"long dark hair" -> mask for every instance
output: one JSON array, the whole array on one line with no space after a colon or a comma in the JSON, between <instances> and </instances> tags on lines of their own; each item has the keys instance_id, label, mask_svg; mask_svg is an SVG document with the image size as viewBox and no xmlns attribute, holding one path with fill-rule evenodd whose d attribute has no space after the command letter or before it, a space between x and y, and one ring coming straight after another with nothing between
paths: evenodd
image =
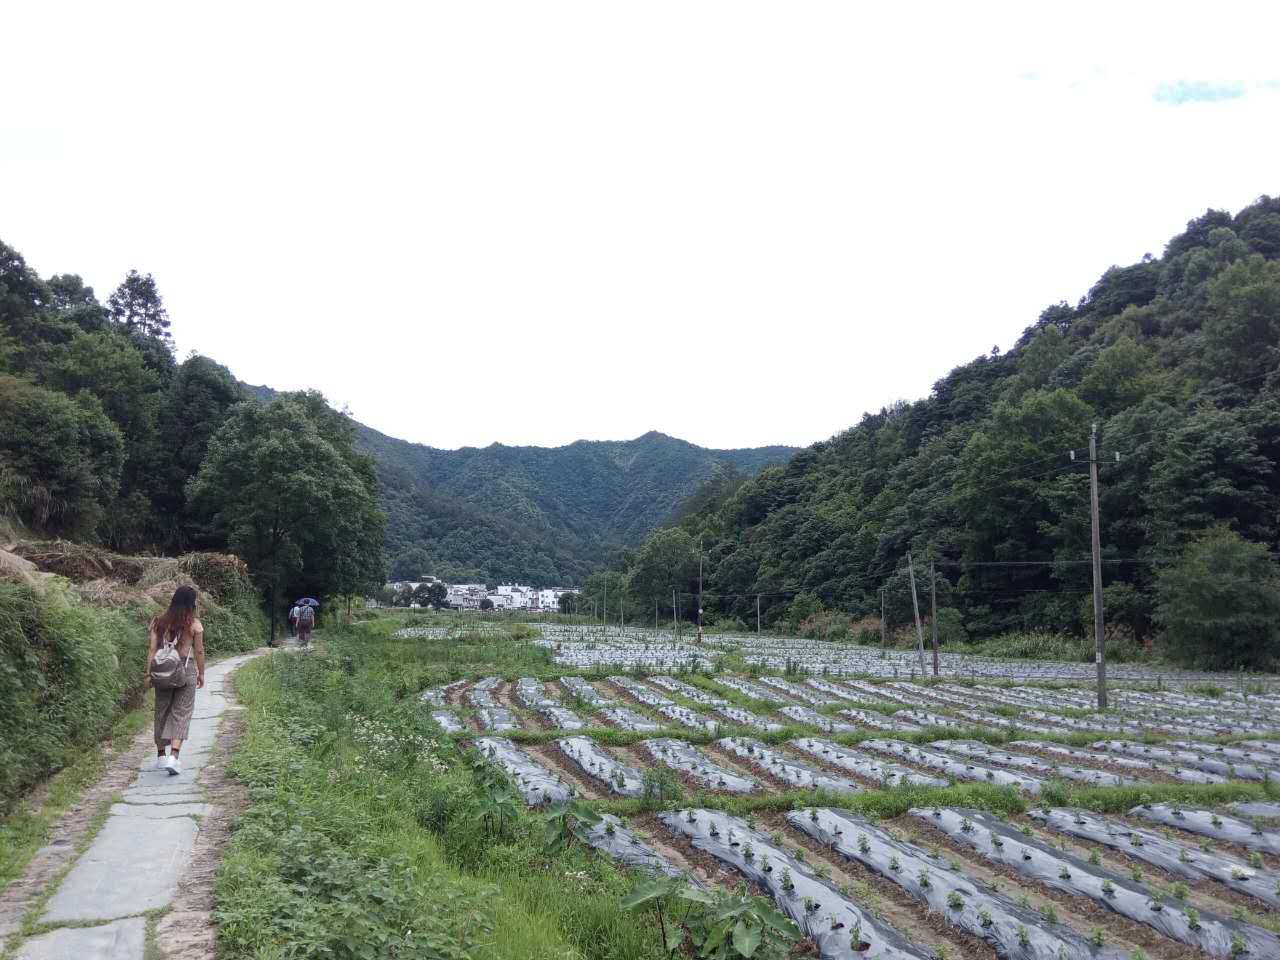
<instances>
[{"instance_id":1,"label":"long dark hair","mask_svg":"<svg viewBox=\"0 0 1280 960\"><path fill-rule=\"evenodd\" d=\"M177 638L189 630L191 624L194 619L197 596L196 590L189 586L182 586L176 589L166 612L153 620L153 628L161 642L165 642L171 635Z\"/></svg>"}]
</instances>

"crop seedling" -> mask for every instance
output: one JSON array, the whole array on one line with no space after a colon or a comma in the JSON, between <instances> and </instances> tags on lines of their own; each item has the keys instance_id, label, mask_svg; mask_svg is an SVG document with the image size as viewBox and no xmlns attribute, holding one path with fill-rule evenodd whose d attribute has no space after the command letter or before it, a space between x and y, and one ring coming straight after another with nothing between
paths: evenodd
<instances>
[{"instance_id":1,"label":"crop seedling","mask_svg":"<svg viewBox=\"0 0 1280 960\"><path fill-rule=\"evenodd\" d=\"M1190 929L1195 930L1200 930L1199 913L1197 909L1189 906L1185 911L1185 915Z\"/></svg>"},{"instance_id":2,"label":"crop seedling","mask_svg":"<svg viewBox=\"0 0 1280 960\"><path fill-rule=\"evenodd\" d=\"M978 912L978 918L981 925L983 928L990 927L993 923L993 919L989 910L985 907L981 907Z\"/></svg>"},{"instance_id":3,"label":"crop seedling","mask_svg":"<svg viewBox=\"0 0 1280 960\"><path fill-rule=\"evenodd\" d=\"M1105 941L1105 932L1101 926L1094 926L1091 930L1089 937L1090 944L1096 949L1101 949Z\"/></svg>"},{"instance_id":4,"label":"crop seedling","mask_svg":"<svg viewBox=\"0 0 1280 960\"><path fill-rule=\"evenodd\" d=\"M926 889L931 886L930 873L927 869L922 869L918 875L918 882L920 887Z\"/></svg>"},{"instance_id":5,"label":"crop seedling","mask_svg":"<svg viewBox=\"0 0 1280 960\"><path fill-rule=\"evenodd\" d=\"M1017 936L1020 945L1025 949L1030 946L1030 938L1029 933L1025 925L1019 923L1016 928Z\"/></svg>"},{"instance_id":6,"label":"crop seedling","mask_svg":"<svg viewBox=\"0 0 1280 960\"><path fill-rule=\"evenodd\" d=\"M953 910L959 910L963 908L964 904L963 896L957 891L954 890L949 893L947 900L948 906Z\"/></svg>"},{"instance_id":7,"label":"crop seedling","mask_svg":"<svg viewBox=\"0 0 1280 960\"><path fill-rule=\"evenodd\" d=\"M889 870L896 872L901 869L901 864L899 859L896 855L892 855L889 862Z\"/></svg>"},{"instance_id":8,"label":"crop seedling","mask_svg":"<svg viewBox=\"0 0 1280 960\"><path fill-rule=\"evenodd\" d=\"M1046 902L1041 909L1041 913L1047 923L1054 924L1058 922L1058 915L1056 905L1051 902Z\"/></svg>"},{"instance_id":9,"label":"crop seedling","mask_svg":"<svg viewBox=\"0 0 1280 960\"><path fill-rule=\"evenodd\" d=\"M1094 866L1101 866L1101 854L1095 849L1090 852L1089 859L1089 863Z\"/></svg>"}]
</instances>

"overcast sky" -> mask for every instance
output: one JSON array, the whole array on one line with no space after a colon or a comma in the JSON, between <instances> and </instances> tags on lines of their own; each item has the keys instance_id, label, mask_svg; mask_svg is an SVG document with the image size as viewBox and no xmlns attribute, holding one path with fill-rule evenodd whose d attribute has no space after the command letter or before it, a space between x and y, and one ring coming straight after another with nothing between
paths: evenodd
<instances>
[{"instance_id":1,"label":"overcast sky","mask_svg":"<svg viewBox=\"0 0 1280 960\"><path fill-rule=\"evenodd\" d=\"M42 274L79 272L104 298L130 268L154 274L169 309L180 356L194 350L226 363L241 380L287 389L314 386L377 430L440 447L631 438L653 428L709 447L804 444L828 437L896 398L918 399L952 367L1014 340L1048 303L1078 300L1106 267L1154 253L1194 215L1280 192L1280 5L1273 3L948 3L680 2L219 3L40 3L7 8L0 68L0 236Z\"/></svg>"}]
</instances>

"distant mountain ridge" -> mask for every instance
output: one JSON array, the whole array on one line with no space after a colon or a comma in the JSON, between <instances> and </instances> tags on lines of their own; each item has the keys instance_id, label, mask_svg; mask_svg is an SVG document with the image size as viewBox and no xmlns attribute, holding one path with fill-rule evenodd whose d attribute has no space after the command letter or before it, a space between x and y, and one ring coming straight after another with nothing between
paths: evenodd
<instances>
[{"instance_id":1,"label":"distant mountain ridge","mask_svg":"<svg viewBox=\"0 0 1280 960\"><path fill-rule=\"evenodd\" d=\"M729 467L748 475L789 459L797 448L783 446L713 451L655 431L624 441L580 441L554 448L501 445L443 450L390 437L356 421L356 446L373 457L381 483L383 507L387 514L386 547L391 575L409 577L430 573L448 579L523 580L541 584L567 584L583 578L611 547L636 545L720 468ZM270 398L271 388L246 386L251 395Z\"/></svg>"}]
</instances>

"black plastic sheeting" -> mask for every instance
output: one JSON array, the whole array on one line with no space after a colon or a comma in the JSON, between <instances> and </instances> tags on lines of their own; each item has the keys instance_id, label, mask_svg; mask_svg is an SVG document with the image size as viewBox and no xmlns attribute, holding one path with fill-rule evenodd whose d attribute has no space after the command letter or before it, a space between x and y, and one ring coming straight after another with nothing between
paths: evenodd
<instances>
[{"instance_id":1,"label":"black plastic sheeting","mask_svg":"<svg viewBox=\"0 0 1280 960\"><path fill-rule=\"evenodd\" d=\"M783 725L759 716L747 710L731 706L724 706L719 708L718 712L733 723L742 726L748 726L768 732L772 732L783 729Z\"/></svg>"},{"instance_id":2,"label":"black plastic sheeting","mask_svg":"<svg viewBox=\"0 0 1280 960\"><path fill-rule=\"evenodd\" d=\"M466 728L455 714L449 710L436 710L431 712L432 719L447 733L457 733L464 732Z\"/></svg>"},{"instance_id":3,"label":"black plastic sheeting","mask_svg":"<svg viewBox=\"0 0 1280 960\"><path fill-rule=\"evenodd\" d=\"M989 943L1000 957L1039 960L1128 960L1126 953L1115 948L1094 949L1085 938L1068 926L1048 923L1036 911L1018 906L1009 898L950 869L941 858L911 844L895 840L865 820L843 811L815 809L788 813L786 819L795 828L905 890L953 926ZM953 905L956 894L962 899L958 908Z\"/></svg>"},{"instance_id":4,"label":"black plastic sheeting","mask_svg":"<svg viewBox=\"0 0 1280 960\"><path fill-rule=\"evenodd\" d=\"M947 780L920 773L908 767L880 759L827 740L806 737L789 741L789 746L862 777L878 781L886 787L896 786L904 782L918 786L943 787L949 785Z\"/></svg>"},{"instance_id":5,"label":"black plastic sheeting","mask_svg":"<svg viewBox=\"0 0 1280 960\"><path fill-rule=\"evenodd\" d=\"M640 742L640 746L658 761L689 776L697 782L711 789L734 793L751 793L759 790L759 784L754 780L737 773L715 762L687 742L670 738L659 738Z\"/></svg>"},{"instance_id":6,"label":"black plastic sheeting","mask_svg":"<svg viewBox=\"0 0 1280 960\"><path fill-rule=\"evenodd\" d=\"M540 708L539 712L558 729L569 730L577 730L585 727L586 723L572 711L562 707L551 705Z\"/></svg>"},{"instance_id":7,"label":"black plastic sheeting","mask_svg":"<svg viewBox=\"0 0 1280 960\"><path fill-rule=\"evenodd\" d=\"M1233 939L1239 939L1249 952L1247 956L1257 958L1280 958L1280 938L1260 928L1201 910L1193 918L1186 903L1172 897L1155 895L1142 885L1031 838L993 816L977 811L914 809L910 813L932 824L957 842L970 846L990 860L1004 865L1051 888L1090 899L1120 915L1146 925L1175 940L1197 947L1213 957L1233 957Z\"/></svg>"},{"instance_id":8,"label":"black plastic sheeting","mask_svg":"<svg viewBox=\"0 0 1280 960\"><path fill-rule=\"evenodd\" d=\"M859 732L860 728L855 725L846 722L835 720L821 714L810 708L793 705L779 709L780 713L797 722L816 727L830 734Z\"/></svg>"},{"instance_id":9,"label":"black plastic sheeting","mask_svg":"<svg viewBox=\"0 0 1280 960\"><path fill-rule=\"evenodd\" d=\"M842 793L859 793L864 791L861 786L847 779L829 774L817 767L792 758L759 741L748 738L728 737L717 741L718 747L739 757L778 778L798 788L827 790Z\"/></svg>"},{"instance_id":10,"label":"black plastic sheeting","mask_svg":"<svg viewBox=\"0 0 1280 960\"><path fill-rule=\"evenodd\" d=\"M920 732L924 729L915 724L872 711L860 709L843 709L838 712L842 716L855 721L861 725L875 729L896 732L905 732L909 733Z\"/></svg>"},{"instance_id":11,"label":"black plastic sheeting","mask_svg":"<svg viewBox=\"0 0 1280 960\"><path fill-rule=\"evenodd\" d=\"M1187 809L1171 804L1144 804L1129 810L1129 815L1199 835L1237 844L1272 854L1280 854L1280 834L1255 827L1251 824L1230 816L1223 816L1208 810Z\"/></svg>"},{"instance_id":12,"label":"black plastic sheeting","mask_svg":"<svg viewBox=\"0 0 1280 960\"><path fill-rule=\"evenodd\" d=\"M477 738L476 747L485 757L505 770L520 791L529 807L565 801L575 796L573 787L552 774L506 738Z\"/></svg>"},{"instance_id":13,"label":"black plastic sheeting","mask_svg":"<svg viewBox=\"0 0 1280 960\"><path fill-rule=\"evenodd\" d=\"M912 763L928 767L956 779L1012 786L1038 796L1043 782L1036 778L991 767L987 767L956 759L934 751L925 750L900 740L864 740L860 746L898 756Z\"/></svg>"},{"instance_id":14,"label":"black plastic sheeting","mask_svg":"<svg viewBox=\"0 0 1280 960\"><path fill-rule=\"evenodd\" d=\"M1230 778L1262 781L1267 778L1261 768L1251 764L1234 762L1215 758L1193 751L1169 749L1165 747L1130 741L1106 740L1092 744L1092 748L1139 758L1146 758L1167 764L1176 769L1188 768L1216 776L1219 783Z\"/></svg>"},{"instance_id":15,"label":"black plastic sheeting","mask_svg":"<svg viewBox=\"0 0 1280 960\"><path fill-rule=\"evenodd\" d=\"M912 691L919 692L917 688L902 684L880 686L863 681L848 679L841 682L856 693L856 698L859 702L893 704L927 705L929 701L925 698L916 695ZM906 691L900 692L904 686Z\"/></svg>"},{"instance_id":16,"label":"black plastic sheeting","mask_svg":"<svg viewBox=\"0 0 1280 960\"><path fill-rule=\"evenodd\" d=\"M1058 777L1100 786L1112 786L1136 783L1132 778L1123 778L1113 773L1051 762L1037 757L1011 753L978 741L952 740L931 741L930 746L948 752L981 759L988 762L1030 770L1046 778Z\"/></svg>"},{"instance_id":17,"label":"black plastic sheeting","mask_svg":"<svg viewBox=\"0 0 1280 960\"><path fill-rule=\"evenodd\" d=\"M622 707L612 707L600 711L600 715L624 730L640 732L649 732L661 729L662 725L628 708Z\"/></svg>"},{"instance_id":18,"label":"black plastic sheeting","mask_svg":"<svg viewBox=\"0 0 1280 960\"><path fill-rule=\"evenodd\" d=\"M823 960L927 960L935 954L908 942L901 934L864 912L809 869L773 844L766 836L748 827L743 821L716 811L696 809L659 814L665 826L689 839L693 846L734 867L758 887L771 895L781 909L816 943ZM852 943L855 933L859 942Z\"/></svg>"},{"instance_id":19,"label":"black plastic sheeting","mask_svg":"<svg viewBox=\"0 0 1280 960\"><path fill-rule=\"evenodd\" d=\"M577 736L557 741L560 750L590 777L606 785L611 792L628 797L640 796L643 792L642 773L619 761L588 737Z\"/></svg>"},{"instance_id":20,"label":"black plastic sheeting","mask_svg":"<svg viewBox=\"0 0 1280 960\"><path fill-rule=\"evenodd\" d=\"M695 886L702 886L698 881L670 863L625 827L617 817L604 813L601 821L590 830L588 840L591 846L628 867L674 877L683 877Z\"/></svg>"},{"instance_id":21,"label":"black plastic sheeting","mask_svg":"<svg viewBox=\"0 0 1280 960\"><path fill-rule=\"evenodd\" d=\"M1152 831L1132 827L1124 822L1065 808L1053 808L1047 811L1039 809L1028 812L1030 816L1063 833L1103 845L1176 875L1192 880L1211 879L1239 892L1248 894L1273 907L1280 907L1280 873L1253 868L1242 861L1219 853L1202 851L1196 846L1172 840Z\"/></svg>"}]
</instances>

